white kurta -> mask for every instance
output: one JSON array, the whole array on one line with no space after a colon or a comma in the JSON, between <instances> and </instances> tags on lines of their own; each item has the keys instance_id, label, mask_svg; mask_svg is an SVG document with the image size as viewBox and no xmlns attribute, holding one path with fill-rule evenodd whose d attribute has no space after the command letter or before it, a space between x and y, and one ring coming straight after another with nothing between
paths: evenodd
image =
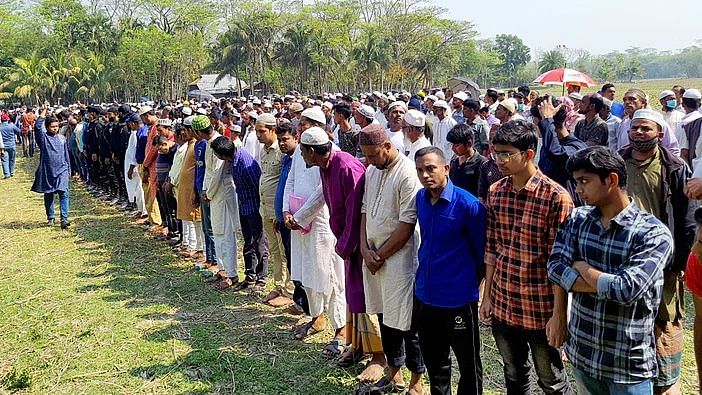
<instances>
[{"instance_id":1,"label":"white kurta","mask_svg":"<svg viewBox=\"0 0 702 395\"><path fill-rule=\"evenodd\" d=\"M179 176L187 151L189 146L187 142L184 144L180 145L176 152L174 156L172 165L169 174L170 181L173 186L178 186Z\"/></svg>"},{"instance_id":2,"label":"white kurta","mask_svg":"<svg viewBox=\"0 0 702 395\"><path fill-rule=\"evenodd\" d=\"M379 170L374 166L369 166L366 172L365 189L362 212L366 214L366 233L369 247L379 250L401 223L417 224L416 195L421 188L416 172L414 162L404 155L399 155L385 170ZM383 313L383 324L396 329L406 331L410 329L412 314L414 280L418 262L419 234L417 226L415 233L401 249L386 260L380 270L373 275L364 264L363 271L366 311L370 314Z\"/></svg>"},{"instance_id":3,"label":"white kurta","mask_svg":"<svg viewBox=\"0 0 702 395\"><path fill-rule=\"evenodd\" d=\"M407 153L407 157L414 162L416 152L423 148L431 146L431 142L424 136L422 136L413 143L409 143L409 145L405 147L405 152Z\"/></svg>"},{"instance_id":4,"label":"white kurta","mask_svg":"<svg viewBox=\"0 0 702 395\"><path fill-rule=\"evenodd\" d=\"M143 211L144 193L141 181L137 171L138 164L135 157L137 144L137 131L132 130L130 136L124 162L124 178L129 201L137 203L139 210ZM134 165L134 170L132 179L129 179L128 174L130 165Z\"/></svg>"},{"instance_id":5,"label":"white kurta","mask_svg":"<svg viewBox=\"0 0 702 395\"><path fill-rule=\"evenodd\" d=\"M260 161L260 153L263 146L258 140L256 133L253 127L248 127L243 137L242 142L242 148L254 158L257 162Z\"/></svg>"},{"instance_id":6,"label":"white kurta","mask_svg":"<svg viewBox=\"0 0 702 395\"><path fill-rule=\"evenodd\" d=\"M237 196L234 182L232 178L232 169L231 162L219 161L215 170L214 182L209 185L207 195L210 200L211 218L218 268L225 271L228 277L237 277L237 250L235 233L240 227Z\"/></svg>"},{"instance_id":7,"label":"white kurta","mask_svg":"<svg viewBox=\"0 0 702 395\"><path fill-rule=\"evenodd\" d=\"M447 115L444 119L439 121L438 118L434 125L433 132L433 145L442 150L447 160L453 156L451 144L447 140L447 136L450 130L457 124L455 120L451 117Z\"/></svg>"},{"instance_id":8,"label":"white kurta","mask_svg":"<svg viewBox=\"0 0 702 395\"><path fill-rule=\"evenodd\" d=\"M345 282L344 262L335 252L336 239L330 228L329 221L329 212L324 200L320 173L318 167L307 168L298 146L292 157L291 168L286 182L283 200L283 211L290 211L290 196L294 195L306 200L300 209L293 214L296 222L304 228L309 229L309 233L303 235L300 231L291 231L291 279L301 281L304 287L318 292L327 293L331 291L333 284L342 287L342 295Z\"/></svg>"}]
</instances>

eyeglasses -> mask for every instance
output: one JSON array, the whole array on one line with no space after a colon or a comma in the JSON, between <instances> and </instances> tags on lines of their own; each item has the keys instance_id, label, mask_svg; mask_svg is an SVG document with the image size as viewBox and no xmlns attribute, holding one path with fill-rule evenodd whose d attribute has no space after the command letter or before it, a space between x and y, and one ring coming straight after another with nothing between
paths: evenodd
<instances>
[{"instance_id":1,"label":"eyeglasses","mask_svg":"<svg viewBox=\"0 0 702 395\"><path fill-rule=\"evenodd\" d=\"M516 155L524 153L526 151L518 151L520 152L508 153L492 153L491 155L492 159L498 162L508 162L513 159Z\"/></svg>"}]
</instances>

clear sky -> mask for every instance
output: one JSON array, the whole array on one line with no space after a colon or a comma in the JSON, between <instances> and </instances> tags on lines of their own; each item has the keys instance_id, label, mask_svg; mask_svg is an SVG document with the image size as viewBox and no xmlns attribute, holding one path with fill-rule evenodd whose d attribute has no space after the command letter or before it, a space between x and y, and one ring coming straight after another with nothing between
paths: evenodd
<instances>
[{"instance_id":1,"label":"clear sky","mask_svg":"<svg viewBox=\"0 0 702 395\"><path fill-rule=\"evenodd\" d=\"M602 54L617 50L623 51L630 47L653 48L664 50L680 49L693 45L697 39L702 39L702 3L698 0L569 0L496 0L479 1L473 0L428 0L432 3L449 10L444 16L453 19L473 21L481 38L491 38L498 34L516 34L533 50L549 50L560 44L570 48L583 48L594 54Z\"/></svg>"}]
</instances>

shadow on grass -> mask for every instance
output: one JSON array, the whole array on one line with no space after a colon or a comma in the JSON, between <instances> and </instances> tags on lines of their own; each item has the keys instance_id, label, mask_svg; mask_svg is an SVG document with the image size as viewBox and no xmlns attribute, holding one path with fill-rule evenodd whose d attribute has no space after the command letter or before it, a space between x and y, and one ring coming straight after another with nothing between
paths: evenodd
<instances>
[{"instance_id":1,"label":"shadow on grass","mask_svg":"<svg viewBox=\"0 0 702 395\"><path fill-rule=\"evenodd\" d=\"M129 308L154 307L163 312L143 315L139 317L154 324L155 330L146 330L142 338L150 342L173 343L190 351L176 353L174 344L174 362L170 364L152 364L130 369L129 374L141 378L146 382L156 380L166 381L168 377L179 376L188 382L199 384L198 389L186 393L296 394L341 394L352 392L353 378L359 371L359 366L352 372L336 368L321 357L320 352L325 340L324 335L311 339L316 343L308 343L292 340L290 328L297 321L297 317L288 316L261 304L246 294L231 292L222 293L203 283L198 275L189 271L191 263L180 261L166 244L145 236L142 229L130 222L129 218L104 205L96 204L96 200L81 188L73 186L72 194L73 231L91 252L108 256L109 264L78 274L82 278L105 279L103 284L86 286L76 290L82 294L107 289L111 292L103 300L122 303Z\"/></svg>"}]
</instances>

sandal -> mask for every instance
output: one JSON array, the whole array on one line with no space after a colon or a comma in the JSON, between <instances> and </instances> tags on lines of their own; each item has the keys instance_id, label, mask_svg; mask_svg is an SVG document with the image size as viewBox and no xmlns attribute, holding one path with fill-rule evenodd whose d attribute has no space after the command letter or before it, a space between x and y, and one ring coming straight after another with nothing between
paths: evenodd
<instances>
[{"instance_id":1,"label":"sandal","mask_svg":"<svg viewBox=\"0 0 702 395\"><path fill-rule=\"evenodd\" d=\"M322 356L327 359L336 359L344 352L346 348L346 344L345 339L333 339L323 348L322 352Z\"/></svg>"},{"instance_id":2,"label":"sandal","mask_svg":"<svg viewBox=\"0 0 702 395\"><path fill-rule=\"evenodd\" d=\"M366 355L362 353L356 353L351 347L351 356L343 356L343 351L336 360L336 366L343 368L348 368L357 364L364 359Z\"/></svg>"},{"instance_id":3,"label":"sandal","mask_svg":"<svg viewBox=\"0 0 702 395\"><path fill-rule=\"evenodd\" d=\"M222 281L225 277L225 272L222 270L215 273L217 274L213 273L213 276L205 280L205 282L210 284L215 283ZM212 273L211 270L210 273Z\"/></svg>"},{"instance_id":4,"label":"sandal","mask_svg":"<svg viewBox=\"0 0 702 395\"><path fill-rule=\"evenodd\" d=\"M238 277L224 277L218 284L219 290L225 290L232 287L236 285L239 281Z\"/></svg>"},{"instance_id":5,"label":"sandal","mask_svg":"<svg viewBox=\"0 0 702 395\"><path fill-rule=\"evenodd\" d=\"M298 328L294 331L293 336L295 340L304 340L304 339L320 332L322 332L314 327L312 321L311 321Z\"/></svg>"},{"instance_id":6,"label":"sandal","mask_svg":"<svg viewBox=\"0 0 702 395\"><path fill-rule=\"evenodd\" d=\"M385 376L375 383L371 384L361 384L359 389L356 392L356 394L361 395L381 395L391 393L404 393L406 390L406 386L401 384L397 384L389 380Z\"/></svg>"}]
</instances>

